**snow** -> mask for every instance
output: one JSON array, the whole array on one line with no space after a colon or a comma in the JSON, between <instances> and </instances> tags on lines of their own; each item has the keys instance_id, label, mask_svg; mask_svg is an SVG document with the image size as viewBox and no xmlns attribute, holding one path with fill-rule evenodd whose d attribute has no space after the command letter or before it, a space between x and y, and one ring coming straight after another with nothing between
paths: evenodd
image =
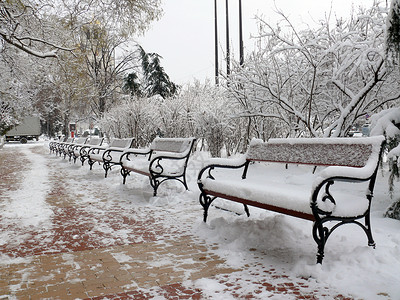
<instances>
[{"instance_id":1,"label":"snow","mask_svg":"<svg viewBox=\"0 0 400 300\"><path fill-rule=\"evenodd\" d=\"M186 152L190 150L190 145L193 141L194 138L162 138L156 137L153 141L150 148L157 151L161 151L176 152L180 153L182 152Z\"/></svg>"},{"instance_id":2,"label":"snow","mask_svg":"<svg viewBox=\"0 0 400 300\"><path fill-rule=\"evenodd\" d=\"M185 159L178 159L186 157L189 151L191 151L194 138L160 138L156 137L148 149L128 149L124 152L129 154L124 156L123 156L121 160L122 165L127 169L132 170L137 170L145 173L149 173L149 164L156 158L163 158L152 165L152 170L155 172L162 172L163 175L173 175L184 173ZM160 164L163 169L158 168Z\"/></svg>"},{"instance_id":3,"label":"snow","mask_svg":"<svg viewBox=\"0 0 400 300\"><path fill-rule=\"evenodd\" d=\"M118 168L112 170L105 180L103 168L95 168L89 173L87 165L74 164L48 153L48 145L44 142L22 145L6 144L0 153L10 147L18 147L29 161L20 187L16 190L2 191L4 198L10 200L0 202L2 224L16 223L22 226L46 228L51 225L52 211L44 199L49 187L49 171L46 166L49 160L64 172L73 172L82 179L79 184L71 178L65 184L76 187L73 193L81 195L74 200L82 204L87 203L86 210L90 211L102 206L112 208L116 203L143 208L143 214L152 214L155 220L160 220L167 226L178 229L206 242L215 254L225 259L228 267L239 269L222 282L219 276L186 281L185 285L201 289L204 295L214 299L235 299L228 283L240 284L240 289L233 291L240 296L259 288L261 282L278 284L283 280L281 276L273 276L264 272L265 268L269 268L293 281L305 280L309 292L315 292L315 297L321 300L324 293L365 300L386 299L398 299L400 292L400 221L383 217L384 210L394 201L388 197L387 178L388 170L384 169L378 175L372 206L371 222L373 235L377 245L375 250L367 246L366 234L357 226L346 225L333 233L326 246L326 251L322 266L316 264L316 245L312 237L312 222L251 207L249 219L243 212L243 207L235 203L218 199L214 201L215 205L242 213L241 215L211 207L207 223L202 222L202 209L199 203L199 191L196 181L199 170L208 163L208 155L198 151L190 158L187 173L189 191L185 191L181 184L173 182L161 186L157 197L151 197L152 191L146 176L132 177L124 186ZM285 182L301 191L303 186L312 186L310 167L304 166L289 172L283 167L274 166L273 173L265 176L285 178ZM99 231L106 231L110 239L127 239L128 229L113 230L108 221L96 224ZM15 243L6 226L0 234L0 243ZM283 299L264 289L260 295L253 294L256 299ZM100 185L102 196L97 198L90 197L85 191ZM2 255L0 262L10 264L25 261L29 262L29 258L15 259ZM120 254L113 254L117 261L124 262L132 258ZM338 192L350 192L346 185L338 186ZM364 189L351 187L351 193ZM33 151L34 147L40 146L40 151ZM21 235L20 240L29 239Z\"/></svg>"},{"instance_id":4,"label":"snow","mask_svg":"<svg viewBox=\"0 0 400 300\"><path fill-rule=\"evenodd\" d=\"M242 180L241 174L242 170L235 170L217 169L212 172L213 179L202 176L201 181L205 190L217 192L227 195L300 212L311 215L312 213L310 205L314 191L324 180L334 177L343 177L355 179L369 179L373 174L377 167L383 136L355 139L356 138L274 139L264 143L258 140L253 140L247 155L248 159L263 161L252 163L246 176L246 180ZM336 216L349 217L363 215L370 205L365 195L367 187L364 183L357 184L353 183L342 184L336 182L330 189L337 205L330 205L329 201L324 202L319 200L317 202L319 208ZM312 170L313 166L309 167L290 165L288 172L281 172L285 168L284 164L265 163L266 159L271 162L283 162L302 163L313 162L324 165L338 164L343 166L318 167L315 176ZM343 144L350 145L352 147L343 147ZM353 197L348 197L349 192ZM359 167L348 167L354 165ZM290 144L290 151L287 150ZM210 163L215 164L215 160Z\"/></svg>"},{"instance_id":5,"label":"snow","mask_svg":"<svg viewBox=\"0 0 400 300\"><path fill-rule=\"evenodd\" d=\"M33 153L24 148L22 152L30 162L32 169L26 169L23 173L23 184L18 190L12 192L12 196L11 198L8 191L5 192L5 196L12 200L3 204L1 215L4 223L4 219L15 223L17 219L20 226L24 227L37 226L50 226L49 220L53 213L45 198L49 190L48 179L48 171L45 165L45 158L41 155ZM3 236L0 240L0 244L7 243ZM32 201L32 196L34 196L34 201Z\"/></svg>"}]
</instances>

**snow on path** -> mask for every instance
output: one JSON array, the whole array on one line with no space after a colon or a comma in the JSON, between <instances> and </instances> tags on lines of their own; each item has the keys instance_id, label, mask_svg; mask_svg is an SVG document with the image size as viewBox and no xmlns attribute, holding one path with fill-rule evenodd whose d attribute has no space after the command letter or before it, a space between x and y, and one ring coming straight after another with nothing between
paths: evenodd
<instances>
[{"instance_id":1,"label":"snow on path","mask_svg":"<svg viewBox=\"0 0 400 300\"><path fill-rule=\"evenodd\" d=\"M46 203L46 197L50 187L48 183L48 175L49 171L46 165L46 158L42 155L37 154L33 152L31 147L19 147L18 151L27 159L29 160L29 163L24 166L21 174L23 177L21 186L18 190L6 192L4 196L10 200L1 208L2 212L3 221L16 223L20 226L28 227L32 226L37 227L39 226L46 227L51 225L51 219L53 212L49 204Z\"/></svg>"},{"instance_id":2,"label":"snow on path","mask_svg":"<svg viewBox=\"0 0 400 300\"><path fill-rule=\"evenodd\" d=\"M77 203L87 212L98 215L109 211L113 219L114 208L122 209L123 215L128 221L133 211L138 218L131 221L142 220L151 215L148 230L157 225L163 228L167 228L179 234L188 234L209 244L209 249L226 260L227 266L242 269L232 274L186 282L188 287L193 286L201 289L211 299L234 299L234 294L245 295L250 294L259 299L270 297L277 299L282 296L268 290L269 285L277 286L289 282L298 282L303 286L302 291L312 293L317 299L333 299L329 296L340 294L364 300L387 299L400 299L400 222L383 217L384 210L393 201L387 198L387 179L379 176L372 208L372 229L377 248L368 247L365 235L357 226L344 226L330 237L326 249L326 254L322 266L315 264L316 245L311 235L311 222L252 208L250 218L211 208L209 219L205 225L202 221L202 210L198 201L199 193L196 182L198 170L206 163L201 154L195 153L190 159L188 169L188 184L191 191L184 191L181 185L173 183L162 186L157 197L150 197L152 191L147 179L143 176L129 176L126 185L121 185L121 177L116 167L104 180L104 170L96 164L93 171L88 171L88 166L81 167L53 155L47 155L47 149L45 144L41 155L36 154L28 147L19 149L25 154L32 164L31 168L24 171L24 178L20 190L8 192L6 196L10 199L2 210L2 222L9 220L19 221L26 226L44 226L52 218L51 211L45 201L45 196L48 191L49 171L45 165L50 161L58 169L68 174L65 179L68 185L77 189L69 192L75 195ZM109 231L110 237L128 242L134 233L130 231L130 222L125 223L125 227L112 229L109 222L92 222L93 227L98 231ZM225 206L231 206L241 212L243 207L224 201ZM252 293L259 290L259 296ZM22 209L28 215L22 215ZM127 257L118 257L121 261Z\"/></svg>"}]
</instances>

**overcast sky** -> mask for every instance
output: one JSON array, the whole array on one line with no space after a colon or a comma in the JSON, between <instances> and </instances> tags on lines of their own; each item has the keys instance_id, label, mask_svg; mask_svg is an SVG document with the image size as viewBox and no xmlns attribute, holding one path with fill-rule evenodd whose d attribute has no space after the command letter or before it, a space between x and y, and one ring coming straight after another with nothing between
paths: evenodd
<instances>
[{"instance_id":1,"label":"overcast sky","mask_svg":"<svg viewBox=\"0 0 400 300\"><path fill-rule=\"evenodd\" d=\"M162 65L172 81L178 84L183 84L198 79L202 81L209 77L213 82L215 69L214 64L214 0L162 0L164 13L160 21L154 22L151 29L142 37L138 38L138 42L142 45L146 52L155 52L162 56ZM314 21L324 17L325 12L329 12L332 5L332 11L337 15L343 17L349 16L352 7L362 5L366 7L371 6L374 0L282 0L278 1L270 0L242 0L243 28L243 35L245 47L245 54L253 49L254 40L251 39L251 35L255 35L257 31L256 23L254 19L254 15L263 15L263 19L275 23L278 17L275 11L279 9L289 16L293 23L299 26L305 23L312 25ZM238 12L239 0L229 0L229 16L231 48L235 59L239 60L238 33ZM219 48L219 56L221 61L226 53L225 26L225 0L217 0L218 6ZM220 66L225 72L226 66L220 61Z\"/></svg>"}]
</instances>

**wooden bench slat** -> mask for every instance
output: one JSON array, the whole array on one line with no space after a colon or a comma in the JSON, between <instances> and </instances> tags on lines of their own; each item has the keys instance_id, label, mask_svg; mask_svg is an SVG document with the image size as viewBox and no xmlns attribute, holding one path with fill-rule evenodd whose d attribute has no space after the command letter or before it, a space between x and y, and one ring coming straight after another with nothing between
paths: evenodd
<instances>
[{"instance_id":1,"label":"wooden bench slat","mask_svg":"<svg viewBox=\"0 0 400 300\"><path fill-rule=\"evenodd\" d=\"M324 138L312 139L313 143L309 142L310 139L300 139L295 143L291 140L285 142L284 140L274 140L265 143L257 141L253 142L247 155L247 159L252 160L301 164L306 164L322 166L341 166L362 167L365 165L373 150L373 144L365 142L365 138L355 139L357 138L338 138L334 139ZM380 147L378 142L378 148Z\"/></svg>"},{"instance_id":2,"label":"wooden bench slat","mask_svg":"<svg viewBox=\"0 0 400 300\"><path fill-rule=\"evenodd\" d=\"M217 197L234 201L240 203L260 208L285 214L288 215L312 221L315 221L315 217L311 214L307 214L302 212L288 209L272 205L251 200L238 197L209 190L205 189L204 188L204 192L210 195Z\"/></svg>"}]
</instances>

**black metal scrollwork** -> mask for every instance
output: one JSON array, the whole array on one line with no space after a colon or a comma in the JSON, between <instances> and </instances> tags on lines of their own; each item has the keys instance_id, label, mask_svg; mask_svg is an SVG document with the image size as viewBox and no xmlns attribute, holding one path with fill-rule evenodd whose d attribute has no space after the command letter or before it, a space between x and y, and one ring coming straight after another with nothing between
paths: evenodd
<instances>
[{"instance_id":1,"label":"black metal scrollwork","mask_svg":"<svg viewBox=\"0 0 400 300\"><path fill-rule=\"evenodd\" d=\"M212 175L211 173L213 169L214 171L214 166L210 166L208 170L208 174L207 178L211 178L209 179L215 180L215 179Z\"/></svg>"},{"instance_id":2,"label":"black metal scrollwork","mask_svg":"<svg viewBox=\"0 0 400 300\"><path fill-rule=\"evenodd\" d=\"M329 190L330 186L334 184L334 180L330 180L326 182L325 190L324 194L321 199L323 201L321 202L326 202L328 199L332 204L336 205L336 202ZM318 207L317 203L313 203L314 208L317 212L317 213L321 215L330 216L332 213L332 211L325 211Z\"/></svg>"},{"instance_id":3,"label":"black metal scrollwork","mask_svg":"<svg viewBox=\"0 0 400 300\"><path fill-rule=\"evenodd\" d=\"M162 158L158 158L155 165L152 169L152 173L153 172L157 174L162 174L164 171L164 169L160 162L161 162Z\"/></svg>"},{"instance_id":4,"label":"black metal scrollwork","mask_svg":"<svg viewBox=\"0 0 400 300\"><path fill-rule=\"evenodd\" d=\"M202 206L204 210L204 213L203 218L204 222L206 222L208 214L208 210L211 204L216 198L217 197L212 197L204 193L202 193L201 192L199 201Z\"/></svg>"},{"instance_id":5,"label":"black metal scrollwork","mask_svg":"<svg viewBox=\"0 0 400 300\"><path fill-rule=\"evenodd\" d=\"M335 181L332 180L328 181L325 187L325 194L322 198L323 203L324 202L327 200L328 200L335 205L336 205L336 203L334 199L329 190L330 186L334 184L334 182Z\"/></svg>"}]
</instances>

